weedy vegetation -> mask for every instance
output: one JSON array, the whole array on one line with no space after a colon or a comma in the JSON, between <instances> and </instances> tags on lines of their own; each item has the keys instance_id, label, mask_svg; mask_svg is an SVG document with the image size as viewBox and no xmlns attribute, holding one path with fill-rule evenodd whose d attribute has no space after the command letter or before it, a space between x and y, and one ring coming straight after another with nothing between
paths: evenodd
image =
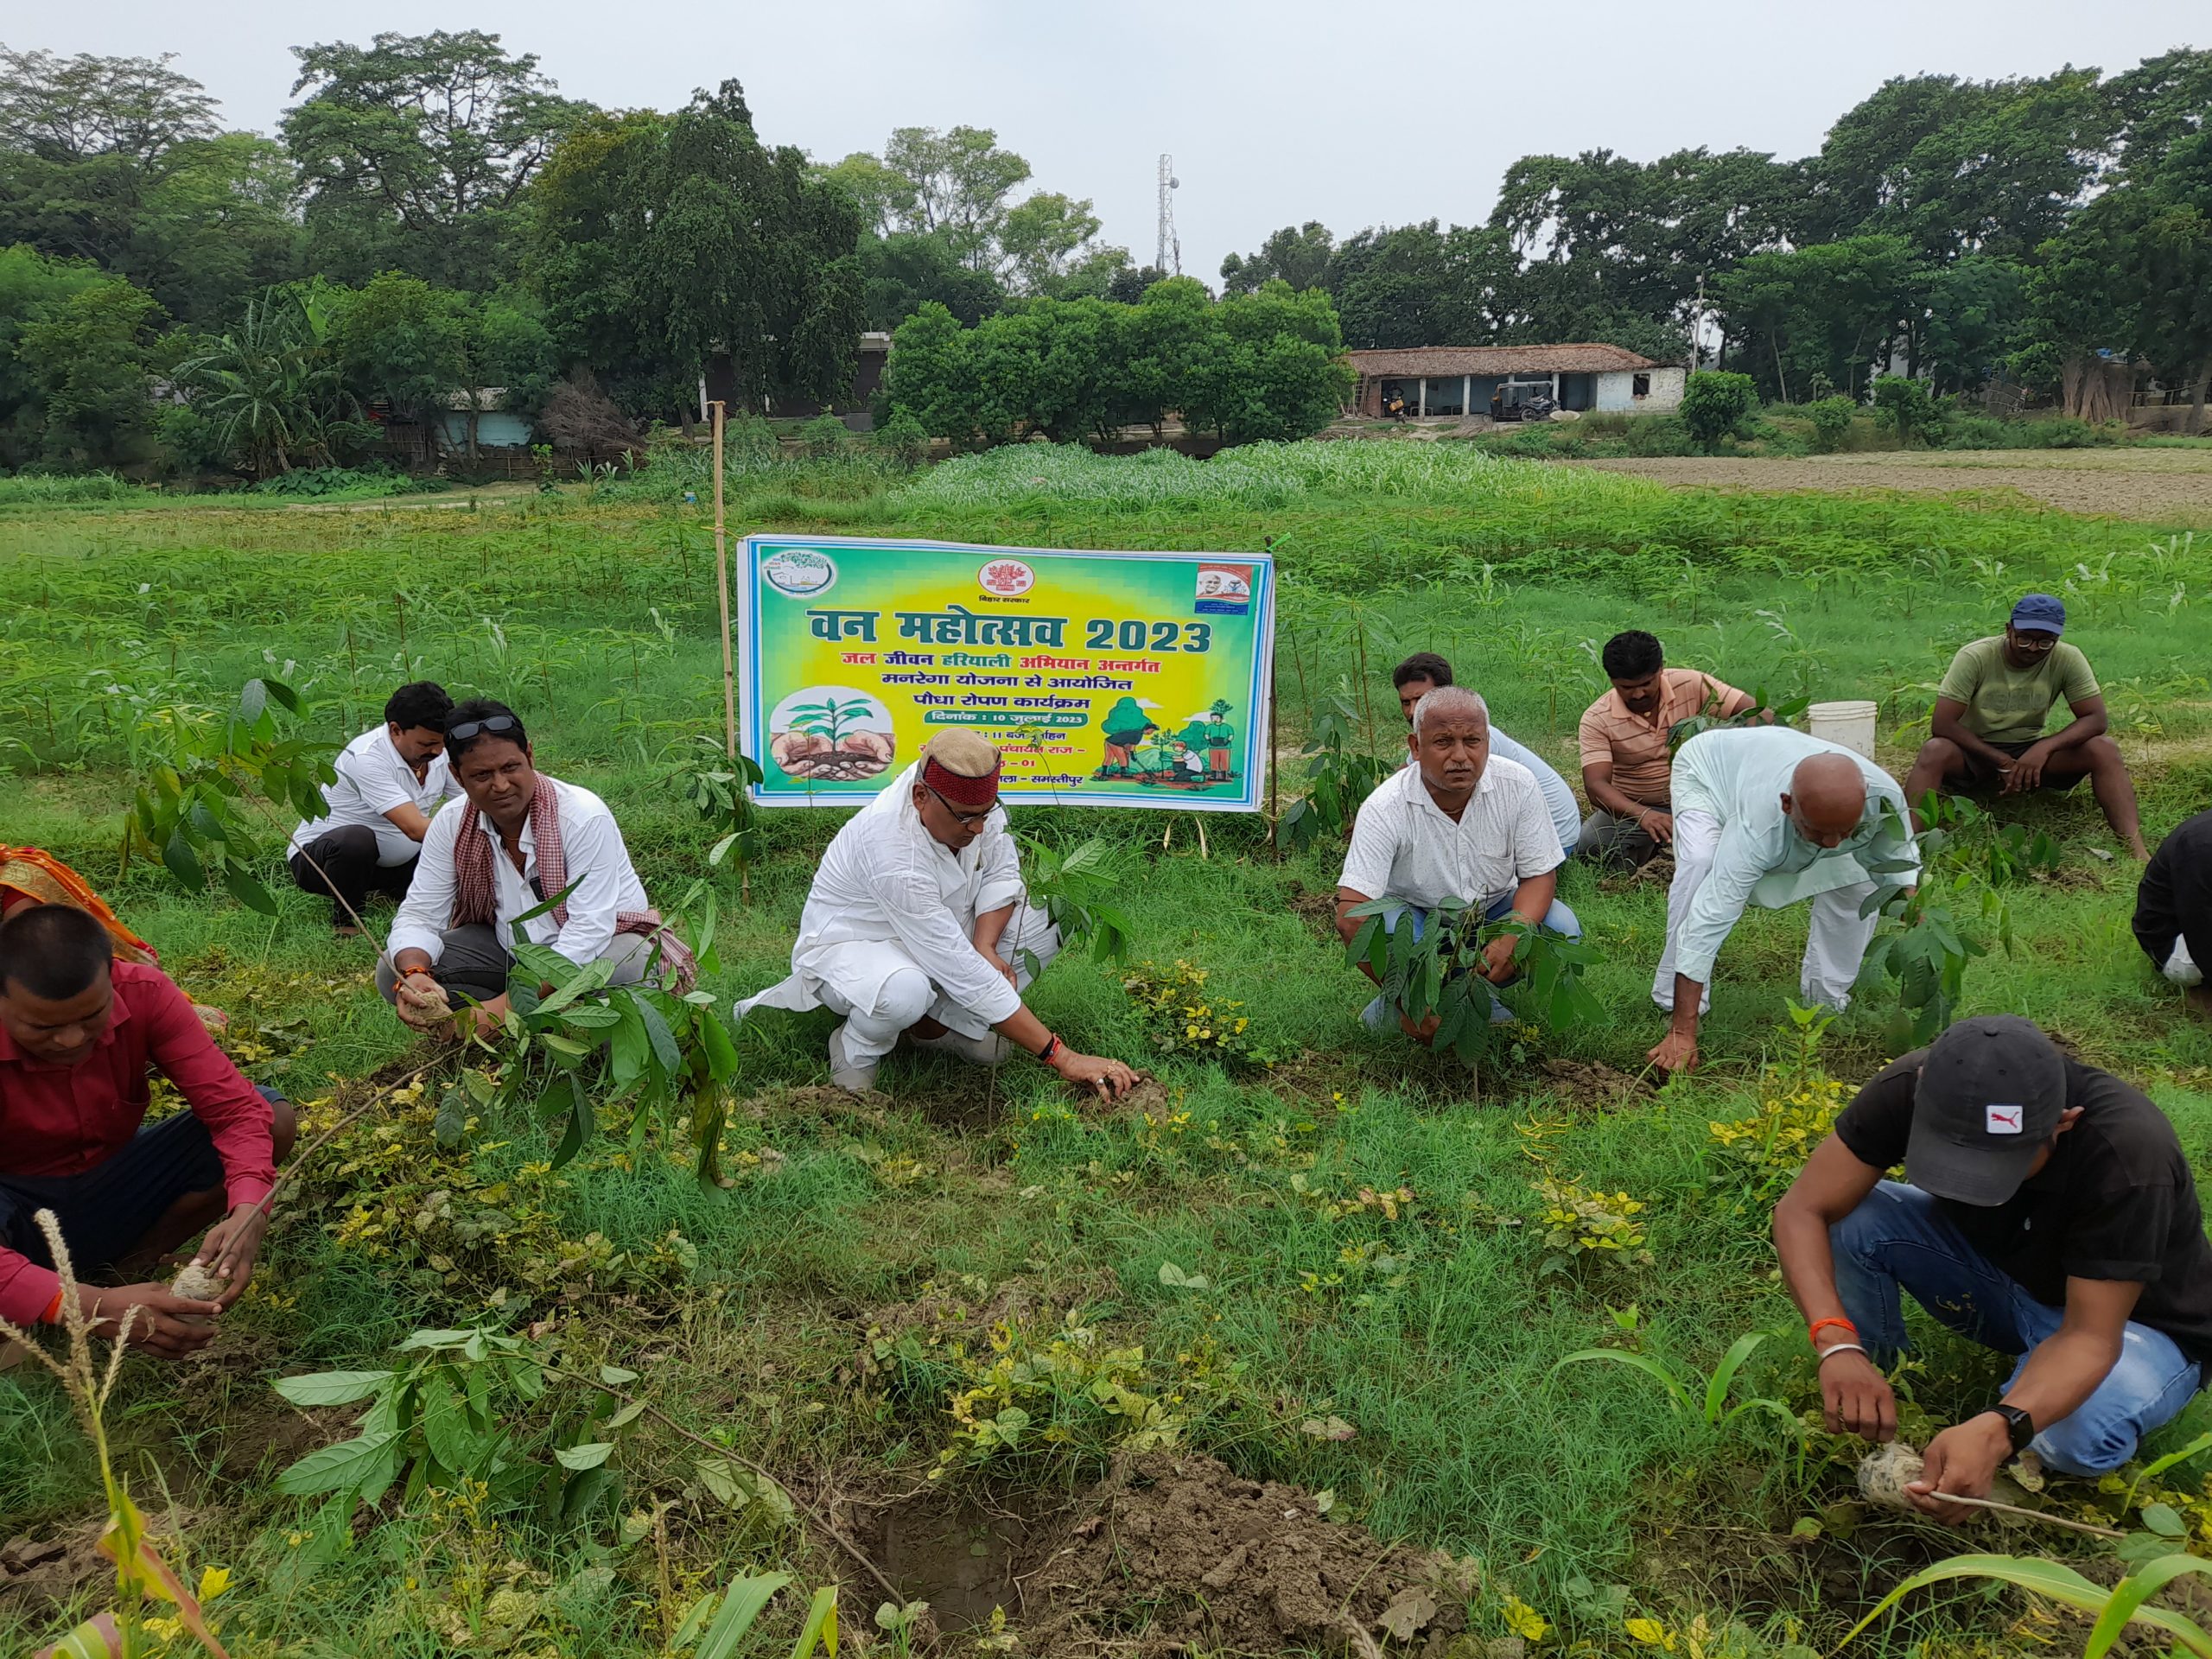
<instances>
[{"instance_id":1,"label":"weedy vegetation","mask_svg":"<svg viewBox=\"0 0 2212 1659\"><path fill-rule=\"evenodd\" d=\"M827 1014L727 1021L729 1000L781 977L813 864L840 813L752 813L720 739L721 668L700 452L466 505L320 512L273 500L149 503L112 480L0 480L0 823L90 876L197 999L228 1009L232 1055L298 1103L302 1134L257 1271L200 1364L83 1352L0 1374L0 1649L175 1655L200 1643L171 1588L230 1652L731 1657L776 1649L1024 1653L1056 1594L1035 1572L1138 1459L1208 1457L1307 1493L1320 1520L1469 1560L1465 1653L1512 1638L1534 1659L1650 1653L1758 1659L1853 1648L1961 1656L2118 1639L2203 1651L2183 1589L2212 1551L2211 1419L2199 1402L2110 1484L2050 1480L2020 1505L2126 1531L2123 1573L2076 1535L1957 1536L1856 1503L1857 1444L1821 1432L1817 1377L1771 1266L1770 1208L1859 1080L1960 1013L2020 1011L2151 1091L2195 1148L2212 1132L2212 1031L2187 1022L2127 933L2134 884L2086 794L1943 807L1916 894L1885 896L1885 930L1847 1014L1792 1009L1802 913L1749 914L1722 955L1699 1074L1658 1087L1644 1067L1664 882L1564 869L1580 945L1451 911L1419 938L1363 915L1352 954L1440 1032L1433 1053L1357 1020L1375 989L1334 933L1332 898L1351 814L1404 754L1387 667L1405 650L1442 650L1510 731L1567 772L1602 639L1633 626L1787 713L1799 696L1875 697L1899 772L1945 659L2031 587L2069 594L2156 836L2205 804L2212 713L2196 659L2212 550L2195 530L1907 496L1717 496L1433 443L1247 445L1207 461L1013 446L918 473L888 444L787 459L746 429L732 438L732 524L1024 545L1274 551L1281 580L1274 821L1020 808L1030 887L1068 944L1028 995L1052 1030L1149 1072L1139 1097L1103 1110L1017 1057L991 1077L901 1051L866 1102L824 1089ZM529 718L540 765L610 801L649 890L701 959L696 995L613 987L531 952L496 1030L420 1049L277 861L290 820L400 679L509 700ZM2003 1364L1916 1318L1899 1405L1914 1442L1985 1403ZM1136 1577L1116 1605L1133 1641L1173 1629L1205 1651L1265 1648ZM1499 990L1457 968L1509 935L1520 981ZM67 1552L111 1527L114 1556Z\"/></svg>"}]
</instances>

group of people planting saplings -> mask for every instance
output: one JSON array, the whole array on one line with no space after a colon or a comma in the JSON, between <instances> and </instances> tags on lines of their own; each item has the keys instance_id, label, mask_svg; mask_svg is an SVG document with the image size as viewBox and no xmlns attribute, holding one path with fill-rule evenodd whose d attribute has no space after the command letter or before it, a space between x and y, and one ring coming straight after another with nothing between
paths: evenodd
<instances>
[{"instance_id":1,"label":"group of people planting saplings","mask_svg":"<svg viewBox=\"0 0 2212 1659\"><path fill-rule=\"evenodd\" d=\"M1941 683L1928 738L1903 785L1856 751L1792 729L1713 674L1669 665L1649 632L1618 633L1600 658L1610 685L1579 723L1582 792L1493 723L1484 698L1430 652L1395 668L1408 757L1357 809L1335 894L1340 936L1423 934L1454 917L1500 925L1448 968L1504 988L1524 972L1517 941L1583 931L1557 889L1571 857L1621 869L1671 857L1665 934L1652 969L1656 1069L1692 1071L1722 948L1747 906L1808 907L1799 989L1806 1003L1845 1008L1878 922L1876 893L1911 887L1928 798L1953 788L2010 795L2088 782L2126 852L2145 858L2133 791L2087 658L2066 641L2061 601L2029 594L1999 633L1961 648ZM2126 1081L2070 1058L2024 1019L1971 1015L1866 1083L1775 1209L1781 1275L1806 1319L1830 1429L1889 1440L1897 1421L1888 1372L1904 1346L1901 1292L1943 1324L2018 1361L1987 1408L1936 1437L1908 1497L1948 1521L2024 1451L2055 1471L2092 1478L2117 1468L2195 1395L2212 1352L2212 1263L2190 1168L2167 1117ZM211 1035L223 1016L192 1003L134 935L67 867L32 848L0 852L0 1315L21 1329L60 1319L63 1282L35 1216L57 1218L94 1328L174 1357L205 1345L254 1272L273 1185L295 1135L291 1106L245 1080ZM326 815L298 828L291 872L350 938L374 893L397 902L373 979L399 1020L427 1035L498 1027L518 969L516 935L614 983L692 988L696 966L641 883L607 802L545 772L515 709L413 683L338 757ZM1001 754L976 730L949 727L842 825L820 855L785 978L736 1002L739 1020L826 1009L829 1080L861 1095L900 1046L986 1068L1022 1054L1109 1103L1137 1082L1129 1063L1077 1049L1025 999L1061 944L1052 918L1030 899L1001 795ZM2212 963L2212 810L2177 827L2144 867L2133 928L2150 963L2197 1013L2211 1012L2201 964ZM1439 1016L1395 1000L1364 953L1359 969L1379 984L1357 1017L1384 1040L1436 1041ZM145 1122L156 1073L190 1109ZM161 1263L197 1237L192 1283L171 1282ZM2062 701L2071 721L2044 733Z\"/></svg>"}]
</instances>

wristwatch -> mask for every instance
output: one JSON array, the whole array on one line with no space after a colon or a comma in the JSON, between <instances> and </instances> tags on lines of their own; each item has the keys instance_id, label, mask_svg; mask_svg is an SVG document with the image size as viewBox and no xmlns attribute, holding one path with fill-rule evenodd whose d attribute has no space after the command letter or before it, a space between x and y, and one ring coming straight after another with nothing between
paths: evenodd
<instances>
[{"instance_id":1,"label":"wristwatch","mask_svg":"<svg viewBox=\"0 0 2212 1659\"><path fill-rule=\"evenodd\" d=\"M1988 1411L2000 1416L2006 1422L2012 1452L2018 1453L2024 1450L2034 1438L2036 1427L2029 1413L2018 1408L2000 1403L1989 1408Z\"/></svg>"}]
</instances>

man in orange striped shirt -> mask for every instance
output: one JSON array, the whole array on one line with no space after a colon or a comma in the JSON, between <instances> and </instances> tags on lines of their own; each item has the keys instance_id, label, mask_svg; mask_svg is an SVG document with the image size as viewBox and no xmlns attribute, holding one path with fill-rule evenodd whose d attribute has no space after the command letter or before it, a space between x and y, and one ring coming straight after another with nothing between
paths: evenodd
<instances>
[{"instance_id":1,"label":"man in orange striped shirt","mask_svg":"<svg viewBox=\"0 0 2212 1659\"><path fill-rule=\"evenodd\" d=\"M1589 707L1580 720L1579 741L1585 791L1592 810L1582 827L1578 851L1603 863L1640 868L1672 842L1672 818L1669 805L1670 729L1675 723L1704 712L1732 715L1752 706L1752 696L1698 670L1666 668L1661 642L1649 632L1630 631L1615 635L1604 647L1600 662L1613 687Z\"/></svg>"}]
</instances>

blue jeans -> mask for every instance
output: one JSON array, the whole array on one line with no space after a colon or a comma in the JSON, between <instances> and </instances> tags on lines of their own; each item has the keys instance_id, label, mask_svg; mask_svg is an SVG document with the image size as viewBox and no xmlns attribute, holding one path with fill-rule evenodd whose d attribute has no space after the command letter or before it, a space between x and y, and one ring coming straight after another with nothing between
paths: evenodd
<instances>
[{"instance_id":1,"label":"blue jeans","mask_svg":"<svg viewBox=\"0 0 2212 1659\"><path fill-rule=\"evenodd\" d=\"M1582 932L1573 912L1555 898L1541 921L1541 926L1573 940L1580 940ZM1423 907L1405 904L1381 913L1384 932L1394 933L1398 922L1410 913L1416 939L1421 938L1429 913ZM1361 1020L1371 1030L1382 1031L1391 1027L1395 1017L1383 995L1377 995L1362 1012ZM1513 895L1510 893L1492 900L1483 914L1486 923L1500 920L1510 912ZM1500 1006L1493 1008L1493 1022L1504 1023L1511 1017Z\"/></svg>"},{"instance_id":2,"label":"blue jeans","mask_svg":"<svg viewBox=\"0 0 2212 1659\"><path fill-rule=\"evenodd\" d=\"M2063 1310L2045 1305L1974 1249L1931 1195L1908 1185L1884 1179L1830 1233L1836 1286L1846 1311L1876 1363L1888 1364L1906 1345L1899 1291L1907 1291L1938 1323L1985 1346L2020 1358L2005 1386L2016 1382L2030 1352L2060 1328ZM2175 1418L2199 1389L2200 1370L2166 1334L2132 1320L2126 1325L2121 1355L2093 1394L2069 1416L2039 1431L2031 1445L2044 1467L2076 1477L2092 1477L2117 1469L2133 1457L2141 1439Z\"/></svg>"}]
</instances>

